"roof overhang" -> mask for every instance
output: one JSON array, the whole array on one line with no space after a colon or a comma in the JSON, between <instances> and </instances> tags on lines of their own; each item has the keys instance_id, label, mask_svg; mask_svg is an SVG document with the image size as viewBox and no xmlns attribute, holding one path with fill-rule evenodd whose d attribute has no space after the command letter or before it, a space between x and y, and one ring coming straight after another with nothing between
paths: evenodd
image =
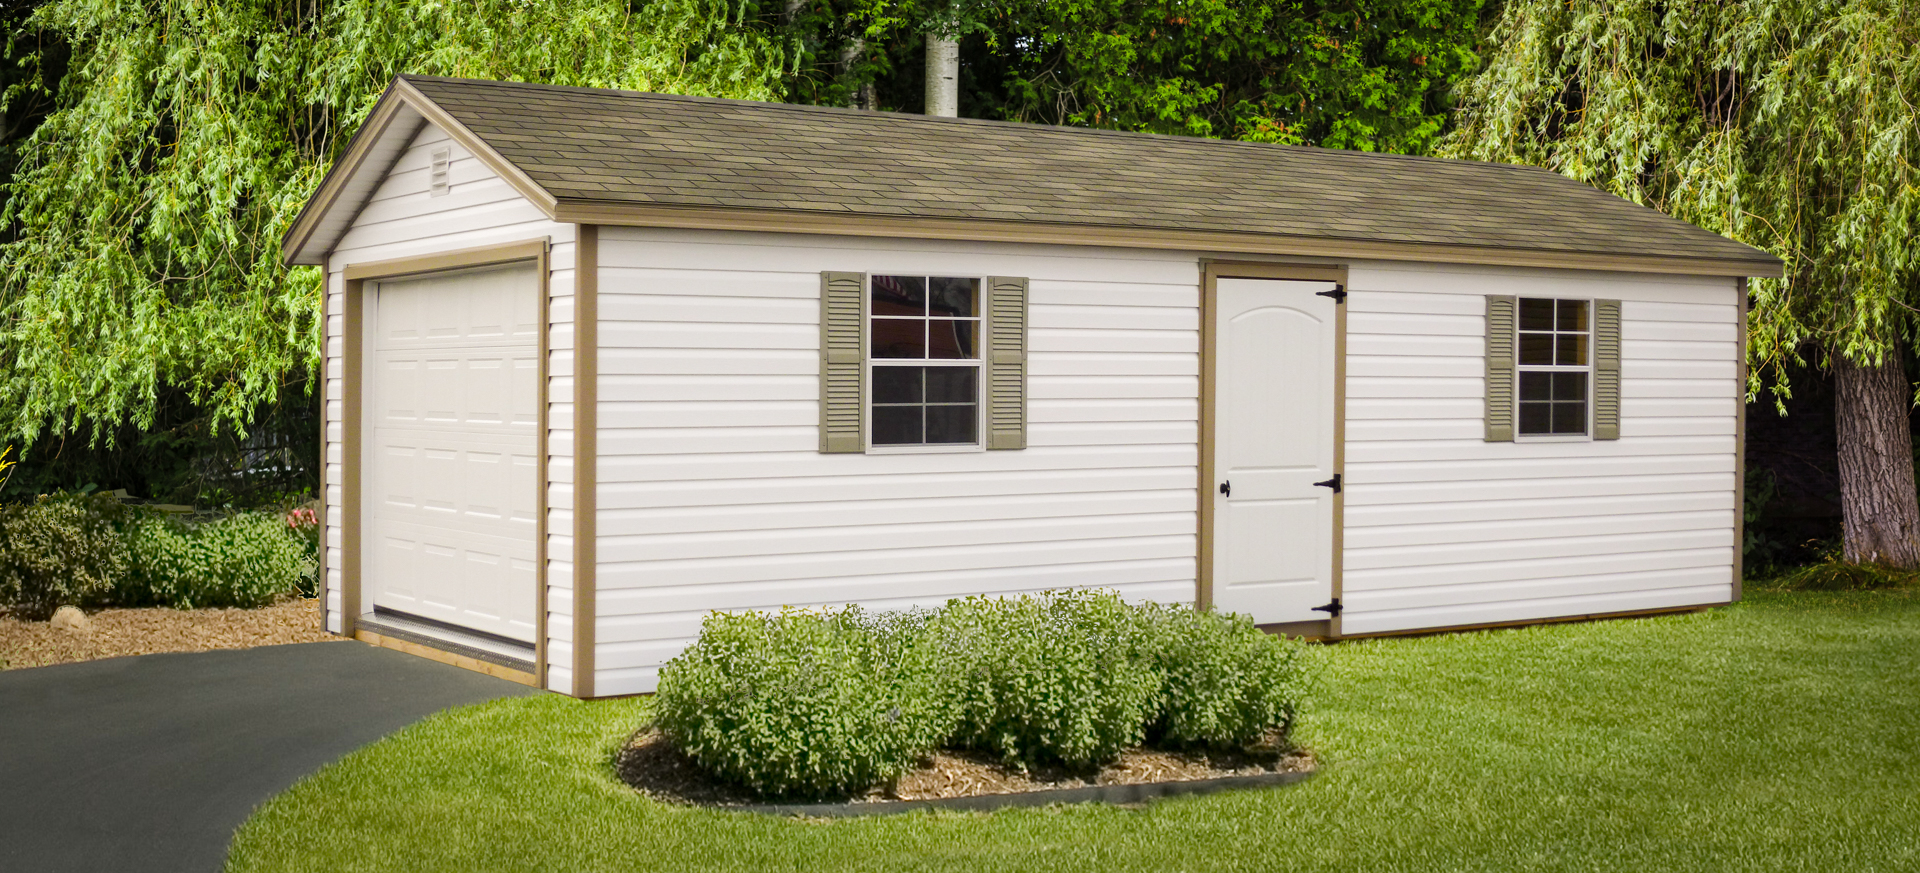
<instances>
[{"instance_id":1,"label":"roof overhang","mask_svg":"<svg viewBox=\"0 0 1920 873\"><path fill-rule=\"evenodd\" d=\"M1712 259L1547 249L1531 249L1065 223L863 215L805 210L779 210L558 199L401 76L390 85L283 239L283 261L290 265L322 265L395 163L426 123L439 127L555 222L622 226L1168 249L1230 254L1358 259L1740 277L1779 278L1785 274L1782 261L1756 249L1754 259Z\"/></svg>"}]
</instances>

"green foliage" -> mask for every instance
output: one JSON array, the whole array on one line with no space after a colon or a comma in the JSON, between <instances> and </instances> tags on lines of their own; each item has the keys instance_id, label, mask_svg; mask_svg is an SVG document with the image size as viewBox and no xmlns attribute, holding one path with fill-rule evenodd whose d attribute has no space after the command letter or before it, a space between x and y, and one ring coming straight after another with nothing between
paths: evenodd
<instances>
[{"instance_id":1,"label":"green foliage","mask_svg":"<svg viewBox=\"0 0 1920 873\"><path fill-rule=\"evenodd\" d=\"M129 569L115 593L115 606L163 605L178 608L236 607L247 608L269 605L311 584L315 563L308 549L279 514L247 512L201 522L184 521L158 513L138 513L126 527L126 547Z\"/></svg>"},{"instance_id":2,"label":"green foliage","mask_svg":"<svg viewBox=\"0 0 1920 873\"><path fill-rule=\"evenodd\" d=\"M836 611L710 614L697 642L663 667L656 695L656 727L686 754L716 776L774 798L811 798L847 794L896 777L945 737L951 718L945 683L925 639L912 625L870 620L857 606Z\"/></svg>"},{"instance_id":3,"label":"green foliage","mask_svg":"<svg viewBox=\"0 0 1920 873\"><path fill-rule=\"evenodd\" d=\"M896 777L927 753L942 747L986 749L1011 766L1063 765L1077 769L1094 768L1150 736L1167 746L1235 748L1288 732L1303 694L1299 644L1264 634L1243 617L1196 612L1184 606L1129 605L1111 591L1062 591L1016 598L974 597L952 600L938 610L872 616L858 609L710 615L697 642L662 668L654 724L679 748L715 776L771 797L817 797L850 794Z\"/></svg>"},{"instance_id":4,"label":"green foliage","mask_svg":"<svg viewBox=\"0 0 1920 873\"><path fill-rule=\"evenodd\" d=\"M1097 766L1127 748L1140 744L1158 699L1164 677L1148 651L1139 614L1109 591L1068 591L1016 598L970 597L951 601L928 621L928 632L938 640L957 686L959 716L951 741L955 746L990 750L1017 767L1059 763L1075 769Z\"/></svg>"},{"instance_id":5,"label":"green foliage","mask_svg":"<svg viewBox=\"0 0 1920 873\"><path fill-rule=\"evenodd\" d=\"M193 522L150 509L125 505L108 493L56 493L25 504L0 504L0 604L29 617L44 617L60 606L103 607L170 606L180 608L265 606L306 587L310 591L317 565L312 549L295 526L279 513L245 512Z\"/></svg>"},{"instance_id":6,"label":"green foliage","mask_svg":"<svg viewBox=\"0 0 1920 873\"><path fill-rule=\"evenodd\" d=\"M1819 560L1803 566L1786 570L1771 578L1759 580L1754 587L1774 591L1843 592L1906 588L1920 588L1920 571L1873 563L1856 563L1845 561L1840 544L1836 541L1822 550Z\"/></svg>"},{"instance_id":7,"label":"green foliage","mask_svg":"<svg viewBox=\"0 0 1920 873\"><path fill-rule=\"evenodd\" d=\"M4 217L18 232L0 251L0 427L31 441L47 431L111 439L122 422L149 428L161 395L175 389L207 414L213 427L243 428L259 404L276 400L315 366L319 273L279 266L279 239L386 85L400 71L766 99L778 93L786 50L742 21L752 7L721 0L661 0L638 7L622 0L492 0L452 5L429 0L348 0L338 3L52 0L30 17L24 34L71 54L51 99L55 108L21 150ZM49 98L40 76L12 80L7 107ZM29 63L46 63L51 48L29 55Z\"/></svg>"},{"instance_id":8,"label":"green foliage","mask_svg":"<svg viewBox=\"0 0 1920 873\"><path fill-rule=\"evenodd\" d=\"M1488 37L1488 67L1460 87L1457 127L1442 150L1455 156L1541 165L1773 252L1788 262L1786 280L1755 282L1750 332L1753 394L1770 384L1778 397L1788 396L1785 375L1805 344L1864 364L1875 364L1915 331L1920 241L1920 138L1914 108L1920 98L1920 20L1910 4L1881 0L1693 0L1618 3L1599 0L1511 0Z\"/></svg>"},{"instance_id":9,"label":"green foliage","mask_svg":"<svg viewBox=\"0 0 1920 873\"><path fill-rule=\"evenodd\" d=\"M1204 612L1178 606L1143 607L1142 616L1151 640L1143 647L1163 679L1156 715L1148 730L1157 746L1239 748L1252 745L1271 732L1285 733L1292 726L1305 691L1300 660L1303 643L1266 634L1244 616Z\"/></svg>"},{"instance_id":10,"label":"green foliage","mask_svg":"<svg viewBox=\"0 0 1920 873\"><path fill-rule=\"evenodd\" d=\"M806 49L803 74L793 80L792 100L846 104L863 84L877 85L880 108L922 111L924 34L934 30L963 36L960 107L962 116L1395 152L1422 153L1443 128L1449 88L1478 64L1471 47L1482 14L1480 1L1376 0L1295 3L1276 0L1021 0L1002 3L837 1L806 4L789 29Z\"/></svg>"},{"instance_id":11,"label":"green foliage","mask_svg":"<svg viewBox=\"0 0 1920 873\"><path fill-rule=\"evenodd\" d=\"M53 494L25 504L0 504L0 603L30 618L43 618L62 606L92 606L108 598L127 573L128 558L119 526L128 519L128 512L111 494Z\"/></svg>"}]
</instances>

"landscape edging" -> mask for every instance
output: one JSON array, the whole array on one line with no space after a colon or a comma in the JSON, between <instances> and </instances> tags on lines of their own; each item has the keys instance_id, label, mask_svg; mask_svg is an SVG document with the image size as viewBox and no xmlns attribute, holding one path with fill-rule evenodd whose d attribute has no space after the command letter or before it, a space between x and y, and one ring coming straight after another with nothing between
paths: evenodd
<instances>
[{"instance_id":1,"label":"landscape edging","mask_svg":"<svg viewBox=\"0 0 1920 873\"><path fill-rule=\"evenodd\" d=\"M1087 786L1033 791L917 800L804 804L755 804L730 807L733 811L797 817L841 818L941 810L986 812L1000 809L1077 803L1138 804L1169 797L1206 795L1234 789L1290 785L1311 778L1317 769L1179 781Z\"/></svg>"}]
</instances>

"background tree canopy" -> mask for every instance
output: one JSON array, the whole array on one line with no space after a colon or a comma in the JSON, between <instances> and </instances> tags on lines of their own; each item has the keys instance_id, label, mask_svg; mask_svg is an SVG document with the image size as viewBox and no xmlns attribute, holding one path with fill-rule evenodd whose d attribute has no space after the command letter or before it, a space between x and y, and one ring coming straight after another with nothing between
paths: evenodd
<instances>
[{"instance_id":1,"label":"background tree canopy","mask_svg":"<svg viewBox=\"0 0 1920 873\"><path fill-rule=\"evenodd\" d=\"M1423 152L1443 128L1451 85L1475 66L1473 43L1483 10L1480 0L1014 0L994 3L875 3L870 0L829 0L798 7L791 28L806 53L792 92L797 102L844 103L864 84L876 86L877 108L922 111L923 34L931 27L950 27L962 34L961 114L970 117L1410 153ZM852 39L864 41L856 60L848 61Z\"/></svg>"},{"instance_id":2,"label":"background tree canopy","mask_svg":"<svg viewBox=\"0 0 1920 873\"><path fill-rule=\"evenodd\" d=\"M325 4L263 0L52 0L13 32L17 49L8 109L49 101L53 110L19 149L4 218L15 232L0 256L0 425L22 442L75 434L98 443L193 423L198 439L243 429L269 406L306 403L304 383L315 358L318 270L281 267L278 240L391 78L402 71L759 99L779 97L790 54L774 35L740 25L749 8L720 0L653 0L641 12L621 0L493 0L456 4L419 0L351 0Z\"/></svg>"},{"instance_id":3,"label":"background tree canopy","mask_svg":"<svg viewBox=\"0 0 1920 873\"><path fill-rule=\"evenodd\" d=\"M455 4L429 0L48 0L26 17L13 5L2 159L18 160L6 190L7 238L0 255L0 439L30 446L15 491L94 483L182 501L206 500L222 469L256 465L262 448L291 448L276 490L310 487L313 416L308 381L314 363L319 272L280 267L278 240L393 75L408 72L829 104L920 111L923 34L931 30L963 35L963 116L1408 152L1424 151L1443 128L1450 85L1471 69L1479 0L1308 0L780 0L492 0Z\"/></svg>"},{"instance_id":4,"label":"background tree canopy","mask_svg":"<svg viewBox=\"0 0 1920 873\"><path fill-rule=\"evenodd\" d=\"M1541 165L1771 251L1787 261L1785 280L1754 282L1749 341L1753 393L1770 385L1781 397L1790 391L1789 367L1805 357L1835 373L1840 488L1847 558L1920 566L1920 511L1916 510L1908 412L1914 388L1901 366L1920 321L1916 291L1920 220L1920 118L1920 7L1898 0L1628 0L1508 0L1490 36L1487 69L1462 85L1456 127L1441 149L1449 155Z\"/></svg>"}]
</instances>

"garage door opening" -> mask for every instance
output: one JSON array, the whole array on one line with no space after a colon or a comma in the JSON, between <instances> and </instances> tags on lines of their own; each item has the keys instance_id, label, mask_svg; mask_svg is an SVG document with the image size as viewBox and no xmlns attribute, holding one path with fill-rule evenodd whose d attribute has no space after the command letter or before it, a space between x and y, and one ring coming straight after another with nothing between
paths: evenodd
<instances>
[{"instance_id":1,"label":"garage door opening","mask_svg":"<svg viewBox=\"0 0 1920 873\"><path fill-rule=\"evenodd\" d=\"M539 286L536 264L530 262L369 282L364 293L364 403L361 626L378 633L529 671L533 667L537 625Z\"/></svg>"}]
</instances>

